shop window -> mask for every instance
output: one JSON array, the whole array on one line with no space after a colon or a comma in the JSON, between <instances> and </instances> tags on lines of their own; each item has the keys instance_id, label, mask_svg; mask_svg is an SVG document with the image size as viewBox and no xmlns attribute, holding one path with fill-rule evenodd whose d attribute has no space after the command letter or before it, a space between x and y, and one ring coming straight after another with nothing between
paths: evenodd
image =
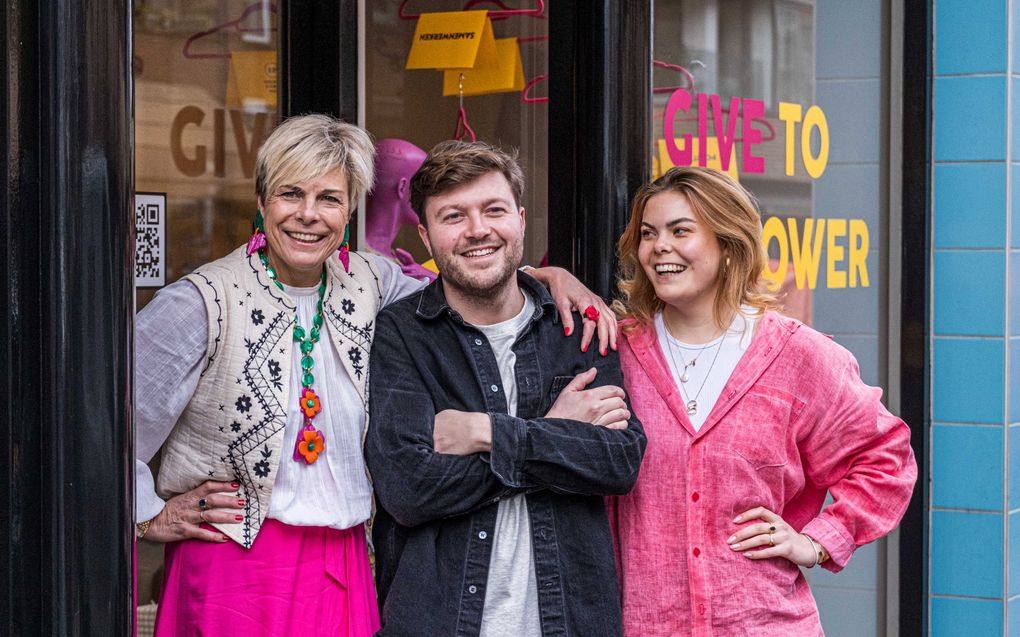
<instances>
[{"instance_id":1,"label":"shop window","mask_svg":"<svg viewBox=\"0 0 1020 637\"><path fill-rule=\"evenodd\" d=\"M532 0L503 3L465 0L382 0L366 4L364 48L365 80L364 110L365 124L377 139L401 139L424 151L458 133L463 140L474 138L508 149L517 149L526 180L522 204L527 213L524 262L538 266L547 252L547 171L548 167L546 81L548 70L548 11ZM445 63L437 60L432 68L406 68L420 14L432 15L465 10L488 10L493 36L501 48L499 64L512 63L515 56L520 56L520 82L504 83L491 94L471 94L480 71L464 74L464 96L444 93L444 77L456 77L458 73L440 69ZM429 260L413 223L406 221L389 247L381 240L373 248L385 252L395 247L408 251L419 263ZM440 24L450 24L453 31L463 31L462 27L453 28L455 17L439 17ZM371 202L366 211L369 226L373 212ZM460 88L455 80L446 86ZM377 187L386 187L382 179Z\"/></svg>"},{"instance_id":2,"label":"shop window","mask_svg":"<svg viewBox=\"0 0 1020 637\"><path fill-rule=\"evenodd\" d=\"M137 307L140 311L159 288L180 278L200 265L219 258L247 240L256 205L254 190L254 155L277 122L277 9L274 3L245 0L135 0L134 5L134 47L136 224L137 234ZM138 543L138 635L151 634L162 563L162 545L143 541ZM154 472L158 467L158 456L153 461Z\"/></svg>"},{"instance_id":3,"label":"shop window","mask_svg":"<svg viewBox=\"0 0 1020 637\"><path fill-rule=\"evenodd\" d=\"M770 262L765 278L784 304L786 313L834 337L857 357L865 382L882 387L887 383L887 248L883 243L889 212L885 197L888 169L885 150L883 87L889 75L881 24L885 5L878 0L856 3L817 3L812 0L654 0L653 135L650 146L654 177L675 165L697 163L728 172L755 194L762 212ZM814 570L809 575L827 635L884 634L884 540L860 550L844 573L834 576Z\"/></svg>"},{"instance_id":4,"label":"shop window","mask_svg":"<svg viewBox=\"0 0 1020 637\"><path fill-rule=\"evenodd\" d=\"M140 254L153 254L145 272L154 280L140 282L137 305L140 310L160 285L171 283L198 266L219 257L246 241L255 209L254 166L256 152L277 122L277 9L274 3L237 0L151 0L134 2L135 171L136 191L158 195L147 199L151 206L162 206L162 252L156 242L160 235L150 227L159 219L158 209L150 209L149 219L139 218Z\"/></svg>"}]
</instances>

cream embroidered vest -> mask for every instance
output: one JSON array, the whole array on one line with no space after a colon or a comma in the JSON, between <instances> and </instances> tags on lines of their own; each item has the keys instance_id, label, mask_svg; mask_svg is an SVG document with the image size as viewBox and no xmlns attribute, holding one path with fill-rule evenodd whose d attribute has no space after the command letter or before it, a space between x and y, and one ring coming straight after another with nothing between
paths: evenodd
<instances>
[{"instance_id":1,"label":"cream embroidered vest","mask_svg":"<svg viewBox=\"0 0 1020 637\"><path fill-rule=\"evenodd\" d=\"M298 398L289 396L295 309L293 301L269 279L257 255L246 256L244 245L227 256L202 267L186 277L198 288L205 302L209 328L205 364L197 390L165 443L156 489L164 499L192 489L207 480L240 482L238 497L246 500L243 523L213 525L240 545L250 548L267 514L279 461L291 461L292 450L281 449L289 404ZM334 256L327 260L327 286L323 301L324 323L323 338L330 337L368 412L368 361L376 316L381 308L383 293L377 272L362 254L351 252L349 274ZM315 384L331 381L320 377Z\"/></svg>"}]
</instances>

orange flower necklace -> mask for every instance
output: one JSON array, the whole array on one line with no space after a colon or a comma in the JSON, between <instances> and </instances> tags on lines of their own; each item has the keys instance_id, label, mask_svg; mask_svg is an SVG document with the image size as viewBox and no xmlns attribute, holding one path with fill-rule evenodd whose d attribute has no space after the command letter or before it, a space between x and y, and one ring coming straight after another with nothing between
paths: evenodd
<instances>
[{"instance_id":1,"label":"orange flower necklace","mask_svg":"<svg viewBox=\"0 0 1020 637\"><path fill-rule=\"evenodd\" d=\"M312 372L314 362L312 355L315 345L319 341L323 320L323 301L326 288L326 274L324 270L319 284L317 308L311 329L307 331L301 326L296 311L293 338L300 348L302 355L300 362L302 370L302 389L299 406L304 418L304 426L299 432L293 455L295 461L312 464L326 451L323 433L312 424L312 420L322 409L321 400L313 389L314 379ZM270 279L283 291L283 286L277 279L277 274L271 266L263 248L258 250L260 260L264 266Z\"/></svg>"}]
</instances>

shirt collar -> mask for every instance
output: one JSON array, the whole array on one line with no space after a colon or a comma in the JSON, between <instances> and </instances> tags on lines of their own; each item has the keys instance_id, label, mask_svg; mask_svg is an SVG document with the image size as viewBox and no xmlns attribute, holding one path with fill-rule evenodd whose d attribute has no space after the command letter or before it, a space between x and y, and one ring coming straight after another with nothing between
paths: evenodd
<instances>
[{"instance_id":1,"label":"shirt collar","mask_svg":"<svg viewBox=\"0 0 1020 637\"><path fill-rule=\"evenodd\" d=\"M419 318L431 321L447 311L460 318L460 314L451 308L445 296L442 275L420 292L419 302L416 313ZM558 320L555 303L547 289L535 279L518 269L517 274L517 283L525 293L530 294L535 304L535 312L532 318L537 319L546 311L553 312L554 321Z\"/></svg>"}]
</instances>

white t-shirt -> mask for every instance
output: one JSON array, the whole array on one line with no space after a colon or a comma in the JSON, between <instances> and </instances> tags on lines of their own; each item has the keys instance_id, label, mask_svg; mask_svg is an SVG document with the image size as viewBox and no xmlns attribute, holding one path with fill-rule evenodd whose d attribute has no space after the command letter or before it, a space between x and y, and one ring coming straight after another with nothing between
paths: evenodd
<instances>
[{"instance_id":1,"label":"white t-shirt","mask_svg":"<svg viewBox=\"0 0 1020 637\"><path fill-rule=\"evenodd\" d=\"M660 347L682 397L688 408L688 416L695 430L699 430L706 420L739 361L750 345L757 320L757 316L745 317L741 312L736 313L730 327L719 337L708 343L700 344L684 343L674 338L666 329L661 311L655 315L655 325ZM697 409L691 414L692 400ZM752 308L742 308L750 314Z\"/></svg>"},{"instance_id":2,"label":"white t-shirt","mask_svg":"<svg viewBox=\"0 0 1020 637\"><path fill-rule=\"evenodd\" d=\"M537 582L532 546L530 519L524 494L499 501L494 533L481 624L480 637L541 637L541 627L538 603ZM506 321L486 326L474 325L487 339L494 353L508 405L508 414L516 416L518 394L515 373L516 354L512 351L512 346L535 312L535 305L530 296L522 291L524 306L516 316Z\"/></svg>"}]
</instances>

